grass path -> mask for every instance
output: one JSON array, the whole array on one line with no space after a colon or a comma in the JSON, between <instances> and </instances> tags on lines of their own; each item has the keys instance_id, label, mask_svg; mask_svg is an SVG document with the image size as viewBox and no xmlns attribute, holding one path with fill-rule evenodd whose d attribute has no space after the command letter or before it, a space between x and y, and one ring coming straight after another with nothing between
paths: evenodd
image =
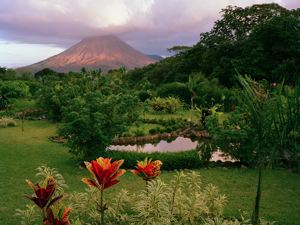
<instances>
[{"instance_id":1,"label":"grass path","mask_svg":"<svg viewBox=\"0 0 300 225\"><path fill-rule=\"evenodd\" d=\"M56 126L44 121L25 121L25 130L22 134L20 127L8 128L0 128L0 221L0 225L16 225L19 223L13 215L16 208L23 208L28 201L24 199L23 195L30 192L24 181L27 178L34 180L35 168L44 164L58 169L64 176L68 185L70 186L69 192L76 191L83 191L85 186L80 180L88 172L79 168L72 159L66 148L58 144L52 143L48 140L48 136L54 135L56 130ZM262 216L267 219L280 222L278 224L300 225L300 175L291 173L286 171L265 171L262 198ZM231 169L214 168L199 170L204 183L212 183L218 186L228 199L228 203L225 209L226 216L236 215L240 209L250 212L253 204L255 188L252 184L256 182L256 171L248 169ZM109 191L111 195L121 188L125 188L131 191L135 191L145 184L130 173L126 173L122 178L122 182ZM174 172L165 172L160 176L167 182L170 180Z\"/></svg>"}]
</instances>

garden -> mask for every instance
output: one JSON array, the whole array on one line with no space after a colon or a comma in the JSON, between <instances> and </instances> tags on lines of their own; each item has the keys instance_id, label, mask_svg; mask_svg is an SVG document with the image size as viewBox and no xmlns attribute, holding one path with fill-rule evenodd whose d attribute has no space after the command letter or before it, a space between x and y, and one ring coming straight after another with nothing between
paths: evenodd
<instances>
[{"instance_id":1,"label":"garden","mask_svg":"<svg viewBox=\"0 0 300 225\"><path fill-rule=\"evenodd\" d=\"M264 4L244 8L228 7L222 11L222 18L216 22L212 30L201 34L199 43L157 63L129 71L123 68L111 70L104 74L99 70L88 70L84 68L80 72L58 73L49 69L45 69L29 76L4 68L0 69L0 152L1 156L0 173L1 178L0 193L0 224L44 225L93 224L164 224L244 225L300 224L300 85L298 77L299 71L299 36L299 11L285 9L276 4ZM268 45L270 34L277 48ZM234 23L240 30L230 32ZM249 21L242 18L260 18Z\"/></svg>"}]
</instances>

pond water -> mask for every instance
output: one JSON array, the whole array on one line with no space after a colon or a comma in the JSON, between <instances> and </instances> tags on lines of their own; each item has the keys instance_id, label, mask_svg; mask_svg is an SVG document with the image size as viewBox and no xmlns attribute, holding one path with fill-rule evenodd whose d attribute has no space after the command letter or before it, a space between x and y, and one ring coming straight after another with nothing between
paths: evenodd
<instances>
[{"instance_id":1,"label":"pond water","mask_svg":"<svg viewBox=\"0 0 300 225\"><path fill-rule=\"evenodd\" d=\"M126 151L143 152L147 153L158 152L178 152L192 150L196 149L198 144L198 141L193 141L189 138L187 138L179 136L174 140L170 141L162 140L155 144L148 143L144 144L128 145L113 145L109 146L110 151L111 150ZM221 150L217 149L212 155L210 161L220 161L224 162L226 161L235 162L236 160L229 156L224 154Z\"/></svg>"},{"instance_id":2,"label":"pond water","mask_svg":"<svg viewBox=\"0 0 300 225\"><path fill-rule=\"evenodd\" d=\"M199 141L193 141L189 138L182 137L178 136L175 140L168 142L164 140L160 140L157 144L151 144L149 143L141 145L135 144L137 145L112 145L108 148L111 150L130 151L141 152L145 152L149 153L154 152L173 152L186 151L196 149L198 142Z\"/></svg>"}]
</instances>

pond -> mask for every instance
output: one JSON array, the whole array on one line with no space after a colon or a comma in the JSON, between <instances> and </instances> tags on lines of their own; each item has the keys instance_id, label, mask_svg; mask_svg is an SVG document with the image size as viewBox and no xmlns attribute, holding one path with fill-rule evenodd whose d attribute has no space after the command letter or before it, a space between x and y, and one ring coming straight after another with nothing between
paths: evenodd
<instances>
[{"instance_id":1,"label":"pond","mask_svg":"<svg viewBox=\"0 0 300 225\"><path fill-rule=\"evenodd\" d=\"M153 152L173 152L186 151L196 149L198 142L199 141L193 141L189 138L187 138L179 136L174 140L171 141L161 140L157 143L156 144L148 143L141 145L143 144L129 145L112 145L108 148L111 150L129 151L142 152L152 153Z\"/></svg>"},{"instance_id":2,"label":"pond","mask_svg":"<svg viewBox=\"0 0 300 225\"><path fill-rule=\"evenodd\" d=\"M145 153L160 152L177 152L193 150L197 148L198 142L199 141L194 141L189 138L179 136L174 140L170 141L162 140L155 144L151 143L142 144L128 145L111 145L109 148L110 150L127 151L141 152ZM224 162L227 161L233 162L238 161L229 156L224 154L221 150L217 149L216 150L212 155L210 161L220 161Z\"/></svg>"}]
</instances>

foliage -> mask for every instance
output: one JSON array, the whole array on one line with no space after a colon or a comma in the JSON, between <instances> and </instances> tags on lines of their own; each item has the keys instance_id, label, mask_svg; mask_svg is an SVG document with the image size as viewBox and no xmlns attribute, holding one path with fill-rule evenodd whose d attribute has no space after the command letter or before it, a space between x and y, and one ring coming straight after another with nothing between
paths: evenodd
<instances>
[{"instance_id":1,"label":"foliage","mask_svg":"<svg viewBox=\"0 0 300 225\"><path fill-rule=\"evenodd\" d=\"M0 95L4 96L8 98L19 98L26 97L30 96L29 86L25 83L22 81L1 81L0 79Z\"/></svg>"},{"instance_id":2,"label":"foliage","mask_svg":"<svg viewBox=\"0 0 300 225\"><path fill-rule=\"evenodd\" d=\"M243 8L241 7L229 6L222 10L221 18L215 22L214 26L210 31L200 34L200 39L198 43L189 49L167 58L155 64L129 72L128 77L129 82L134 85L142 78L146 79L153 84L158 86L165 83L178 82L187 83L192 73L200 72L210 79L218 79L221 85L231 87L236 84L235 74L237 69L241 74L247 74L251 77L257 80L265 79L271 82L281 82L283 78L290 84L294 83L300 71L299 52L299 45L300 29L299 14L297 10L289 10L273 3L271 4L259 4L250 6Z\"/></svg>"},{"instance_id":3,"label":"foliage","mask_svg":"<svg viewBox=\"0 0 300 225\"><path fill-rule=\"evenodd\" d=\"M142 161L145 157L151 158L154 160L160 160L164 163L162 167L163 170L169 170L190 169L199 168L203 167L203 164L200 159L197 151L196 150L192 150L190 151L178 152L158 153L160 152L150 153L125 152L123 151L105 151L104 154L105 157L110 157L116 159L124 159L124 167L127 168L132 168L132 165L136 164L136 161Z\"/></svg>"},{"instance_id":4,"label":"foliage","mask_svg":"<svg viewBox=\"0 0 300 225\"><path fill-rule=\"evenodd\" d=\"M186 127L188 124L192 123L191 121L184 119L178 118L162 119L158 119L152 118L154 119L145 118L144 120L143 118L143 123L154 124L154 125L156 124L160 125L153 128L149 129L149 134L155 134L159 133L170 132L178 130L178 129Z\"/></svg>"},{"instance_id":5,"label":"foliage","mask_svg":"<svg viewBox=\"0 0 300 225\"><path fill-rule=\"evenodd\" d=\"M240 107L235 111L229 114L226 120L221 122L216 113L207 120L207 128L210 134L213 135L213 140L216 146L220 147L223 151L240 160L244 164L253 166L262 164L265 166L272 165L279 166L283 163L296 169L299 164L299 122L299 84L294 88L279 86L272 90L265 89L262 85L247 78L240 78L243 83L244 91L240 93Z\"/></svg>"},{"instance_id":6,"label":"foliage","mask_svg":"<svg viewBox=\"0 0 300 225\"><path fill-rule=\"evenodd\" d=\"M40 97L38 101L39 105L48 112L49 118L55 121L63 121L60 133L66 138L71 149L70 151L80 158L92 158L99 154L95 151L101 151L111 144L112 139L126 131L128 125L134 122L138 117L137 111L138 103L138 97L131 93L121 79L122 74L115 72L111 72L110 76L103 76L96 71L92 71L84 72L83 70L82 74L74 73L67 74L63 77L42 77L43 86L39 95Z\"/></svg>"},{"instance_id":7,"label":"foliage","mask_svg":"<svg viewBox=\"0 0 300 225\"><path fill-rule=\"evenodd\" d=\"M166 184L159 179L153 180L148 182L145 190L140 191L139 195L130 196L126 190L123 190L112 199L112 204L108 207L106 215L106 221L110 224L200 224L205 219L217 217L222 217L225 200L225 196L221 195L216 187L211 185L205 186L201 185L201 181L199 175L193 172L188 173L178 172L170 184ZM89 222L93 224L99 219L99 213L96 207L88 203L93 199L98 202L97 197L92 190L87 193L78 193L71 196L71 204L77 210L82 210L85 212L81 218L89 218ZM128 207L131 207L131 213L128 213Z\"/></svg>"},{"instance_id":8,"label":"foliage","mask_svg":"<svg viewBox=\"0 0 300 225\"><path fill-rule=\"evenodd\" d=\"M295 171L299 171L300 163L300 82L292 90L289 86L284 86L279 89L279 93L274 95L274 108L277 109L273 111L272 115L274 126L274 134L277 146L278 146L281 158L282 158L284 163L285 163Z\"/></svg>"},{"instance_id":9,"label":"foliage","mask_svg":"<svg viewBox=\"0 0 300 225\"><path fill-rule=\"evenodd\" d=\"M215 78L211 79L206 78L203 74L194 74L192 79L191 77L189 83L189 86L194 86L192 87L194 93L193 98L193 104L197 105L197 106L209 108L216 104L218 104L222 105L223 111L230 111L234 107L237 102L235 95L235 89L233 88L229 89L219 84L219 80ZM193 83L195 84L190 84Z\"/></svg>"},{"instance_id":10,"label":"foliage","mask_svg":"<svg viewBox=\"0 0 300 225\"><path fill-rule=\"evenodd\" d=\"M8 108L9 106L9 99L7 97L0 95L0 110L4 110Z\"/></svg>"},{"instance_id":11,"label":"foliage","mask_svg":"<svg viewBox=\"0 0 300 225\"><path fill-rule=\"evenodd\" d=\"M15 216L18 217L21 225L31 225L36 224L37 217L34 205L26 205L25 209L21 210L22 209L16 209L16 211Z\"/></svg>"},{"instance_id":12,"label":"foliage","mask_svg":"<svg viewBox=\"0 0 300 225\"><path fill-rule=\"evenodd\" d=\"M9 68L1 67L0 68L0 80L15 80L17 75L15 70Z\"/></svg>"},{"instance_id":13,"label":"foliage","mask_svg":"<svg viewBox=\"0 0 300 225\"><path fill-rule=\"evenodd\" d=\"M39 177L41 181L42 180L46 180L49 177L53 177L56 181L56 193L59 194L63 194L64 190L64 189L68 188L68 185L67 185L63 176L63 175L58 172L56 168L51 168L44 165L45 166L40 166L36 168L37 174L36 172L36 177Z\"/></svg>"},{"instance_id":14,"label":"foliage","mask_svg":"<svg viewBox=\"0 0 300 225\"><path fill-rule=\"evenodd\" d=\"M209 118L206 125L210 134L213 135L213 139L217 147L220 147L223 151L240 160L243 164L255 166L260 164L267 165L274 162L275 159L279 157L274 148L275 144L269 140L272 140L272 132L271 132L273 125L270 114L273 110L272 105L269 100L269 93L259 84L246 77L245 79L240 77L242 84L244 87L244 91L240 93L240 107L235 111L229 114L229 116L223 123L219 123L219 119L217 117L217 113Z\"/></svg>"},{"instance_id":15,"label":"foliage","mask_svg":"<svg viewBox=\"0 0 300 225\"><path fill-rule=\"evenodd\" d=\"M120 95L116 95L104 96L96 92L87 94L84 96L72 99L64 109L64 125L61 127L60 132L64 137L68 139L68 143L71 152L80 158L91 158L98 154L111 144L112 140L116 135L120 135L125 131L129 124L128 115L135 109L126 103L131 100L132 96L128 95L124 96Z\"/></svg>"},{"instance_id":16,"label":"foliage","mask_svg":"<svg viewBox=\"0 0 300 225\"><path fill-rule=\"evenodd\" d=\"M27 195L25 197L32 201L39 209L40 213L40 220L46 225L57 225L59 224L70 225L69 218L70 208L66 208L61 206L60 201L64 196L57 192L57 187L58 181L52 176L52 174L59 179L61 184L64 184L60 187L66 186L63 176L57 172L56 168L50 168L43 166L37 168L38 173L35 176L42 177L40 181L35 184L28 180L25 180L29 186L34 192L31 196ZM30 224L35 223L36 219L38 219L37 212L36 213L35 208L27 205L25 210L16 209L16 216L20 218L21 224ZM59 192L63 193L63 189Z\"/></svg>"},{"instance_id":17,"label":"foliage","mask_svg":"<svg viewBox=\"0 0 300 225\"><path fill-rule=\"evenodd\" d=\"M53 70L49 68L45 68L39 71L34 74L34 77L38 79L42 79L43 77L50 76L59 76L60 74Z\"/></svg>"},{"instance_id":18,"label":"foliage","mask_svg":"<svg viewBox=\"0 0 300 225\"><path fill-rule=\"evenodd\" d=\"M157 95L160 97L164 98L169 97L173 97L178 98L182 101L188 104L190 103L191 92L190 91L187 86L183 83L177 82L171 82L173 83L169 83L161 85L157 90Z\"/></svg>"},{"instance_id":19,"label":"foliage","mask_svg":"<svg viewBox=\"0 0 300 225\"><path fill-rule=\"evenodd\" d=\"M287 144L282 138L288 138L287 132L297 133L299 121L299 91L297 86L291 93L285 96L273 96L259 84L248 77L243 78L239 76L239 80L244 89L242 93L241 104L242 108L230 116L228 120L221 125L217 119L213 117L208 126L209 132L215 136L213 138L218 147L221 146L222 151L229 152L234 156L238 156L241 161L245 161L251 165L258 166L258 180L255 204L252 216L252 224L255 225L259 224L259 217L262 175L262 169L269 165L277 164L283 159L287 159L286 155L293 155L292 163L296 162L296 166L299 158L299 148L296 147L299 143L298 135L288 140L292 143ZM288 101L282 100L284 98L289 99Z\"/></svg>"},{"instance_id":20,"label":"foliage","mask_svg":"<svg viewBox=\"0 0 300 225\"><path fill-rule=\"evenodd\" d=\"M177 98L173 97L169 97L165 98L156 97L152 99L149 104L150 104L153 110L157 112L161 112L174 113L178 110L182 108L182 104L180 100Z\"/></svg>"}]
</instances>

